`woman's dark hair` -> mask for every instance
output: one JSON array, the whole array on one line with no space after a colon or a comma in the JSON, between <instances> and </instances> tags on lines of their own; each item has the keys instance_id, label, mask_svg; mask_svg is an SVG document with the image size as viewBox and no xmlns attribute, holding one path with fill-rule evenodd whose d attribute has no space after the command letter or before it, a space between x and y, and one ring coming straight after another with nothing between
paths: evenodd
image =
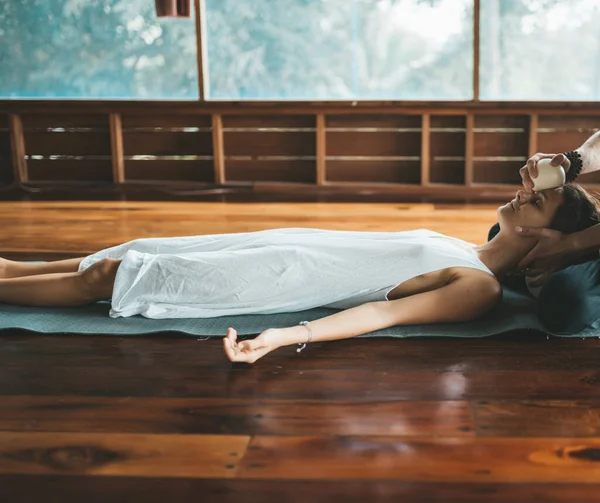
<instances>
[{"instance_id":1,"label":"woman's dark hair","mask_svg":"<svg viewBox=\"0 0 600 503\"><path fill-rule=\"evenodd\" d=\"M568 234L580 231L600 223L600 200L594 195L584 189L579 184L569 183L563 186L563 202L557 209L552 221L548 227L555 230ZM514 271L503 278L502 283L519 291L527 292L527 288L524 276L520 275L513 275ZM598 251L593 251L579 258L577 263L598 259Z\"/></svg>"},{"instance_id":2,"label":"woman's dark hair","mask_svg":"<svg viewBox=\"0 0 600 503\"><path fill-rule=\"evenodd\" d=\"M570 183L563 186L563 202L557 209L553 219L549 226L552 229L560 231L568 234L581 231L594 225L600 223L600 200L578 184Z\"/></svg>"}]
</instances>

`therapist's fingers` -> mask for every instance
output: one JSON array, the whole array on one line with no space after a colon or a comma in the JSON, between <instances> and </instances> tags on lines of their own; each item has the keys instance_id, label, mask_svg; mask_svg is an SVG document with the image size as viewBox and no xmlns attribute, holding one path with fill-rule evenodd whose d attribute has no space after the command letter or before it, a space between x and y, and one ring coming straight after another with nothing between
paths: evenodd
<instances>
[{"instance_id":1,"label":"therapist's fingers","mask_svg":"<svg viewBox=\"0 0 600 503\"><path fill-rule=\"evenodd\" d=\"M552 159L557 155L555 154L550 154L542 153L538 152L529 158L526 163L525 167L527 171L530 178L535 178L539 175L537 164L540 160L545 158Z\"/></svg>"},{"instance_id":2,"label":"therapist's fingers","mask_svg":"<svg viewBox=\"0 0 600 503\"><path fill-rule=\"evenodd\" d=\"M523 185L528 192L532 192L533 190L534 184L532 179L529 173L527 166L523 166L520 170L520 177L521 175Z\"/></svg>"},{"instance_id":3,"label":"therapist's fingers","mask_svg":"<svg viewBox=\"0 0 600 503\"><path fill-rule=\"evenodd\" d=\"M555 154L550 163L554 166L561 166L564 168L565 172L569 170L571 163L569 159L562 153L558 153L560 154Z\"/></svg>"}]
</instances>

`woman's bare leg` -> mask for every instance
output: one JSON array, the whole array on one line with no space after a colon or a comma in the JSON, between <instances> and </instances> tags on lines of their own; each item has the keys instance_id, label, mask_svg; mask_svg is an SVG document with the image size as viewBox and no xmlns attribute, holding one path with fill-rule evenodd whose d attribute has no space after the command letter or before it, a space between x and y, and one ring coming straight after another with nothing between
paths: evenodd
<instances>
[{"instance_id":1,"label":"woman's bare leg","mask_svg":"<svg viewBox=\"0 0 600 503\"><path fill-rule=\"evenodd\" d=\"M80 263L84 257L48 262L40 264L36 264L13 261L6 259L0 258L0 278L16 278L36 275L56 273L60 273L77 272Z\"/></svg>"},{"instance_id":2,"label":"woman's bare leg","mask_svg":"<svg viewBox=\"0 0 600 503\"><path fill-rule=\"evenodd\" d=\"M43 274L25 277L0 279L0 303L17 305L45 307L62 306L79 306L89 304L97 301L111 299L117 270L121 260L111 259L102 259L82 272L72 272Z\"/></svg>"}]
</instances>

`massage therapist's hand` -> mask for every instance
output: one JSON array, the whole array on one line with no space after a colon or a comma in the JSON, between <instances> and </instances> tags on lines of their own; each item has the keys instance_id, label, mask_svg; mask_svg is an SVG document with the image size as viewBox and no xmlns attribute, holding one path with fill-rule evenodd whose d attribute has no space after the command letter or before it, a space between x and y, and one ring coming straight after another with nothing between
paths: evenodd
<instances>
[{"instance_id":1,"label":"massage therapist's hand","mask_svg":"<svg viewBox=\"0 0 600 503\"><path fill-rule=\"evenodd\" d=\"M537 163L539 160L547 158L551 159L551 165L556 166L562 165L566 173L570 167L570 161L563 153L554 154L537 153L530 158L529 158L525 166L520 169L520 174L522 178L522 182L526 190L533 193L533 183L532 179L538 176Z\"/></svg>"},{"instance_id":2,"label":"massage therapist's hand","mask_svg":"<svg viewBox=\"0 0 600 503\"><path fill-rule=\"evenodd\" d=\"M580 255L572 238L573 235L564 234L559 231L546 228L520 227L516 227L516 230L519 235L538 238L538 244L518 263L518 269L526 276L535 278L528 281L531 286L540 286L549 275L575 262L579 255Z\"/></svg>"},{"instance_id":3,"label":"massage therapist's hand","mask_svg":"<svg viewBox=\"0 0 600 503\"><path fill-rule=\"evenodd\" d=\"M279 329L269 329L263 332L254 339L237 342L237 331L229 327L227 335L223 340L224 348L226 354L230 361L235 362L240 362L253 363L270 352L279 347L276 343L277 336L280 331Z\"/></svg>"}]
</instances>

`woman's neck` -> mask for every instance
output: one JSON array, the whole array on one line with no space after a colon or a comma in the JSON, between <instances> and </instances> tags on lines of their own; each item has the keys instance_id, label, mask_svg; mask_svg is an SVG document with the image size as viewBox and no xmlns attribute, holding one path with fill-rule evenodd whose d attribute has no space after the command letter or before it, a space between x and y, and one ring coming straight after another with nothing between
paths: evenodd
<instances>
[{"instance_id":1,"label":"woman's neck","mask_svg":"<svg viewBox=\"0 0 600 503\"><path fill-rule=\"evenodd\" d=\"M492 240L482 245L476 247L476 252L479 258L494 274L499 279L515 269L520 261L534 248L537 243L536 239L532 238L510 235L504 232L500 231Z\"/></svg>"}]
</instances>

